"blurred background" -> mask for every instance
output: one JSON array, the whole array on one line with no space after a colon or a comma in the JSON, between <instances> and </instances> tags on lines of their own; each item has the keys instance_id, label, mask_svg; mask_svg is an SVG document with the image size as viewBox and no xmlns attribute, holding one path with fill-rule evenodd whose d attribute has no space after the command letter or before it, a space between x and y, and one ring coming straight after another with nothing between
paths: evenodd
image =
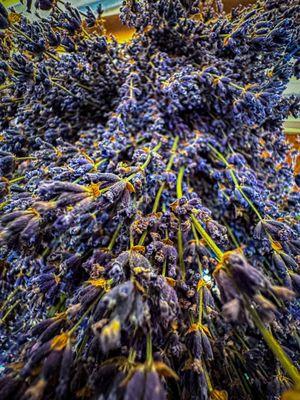
<instances>
[{"instance_id":1,"label":"blurred background","mask_svg":"<svg viewBox=\"0 0 300 400\"><path fill-rule=\"evenodd\" d=\"M119 9L121 4L122 4L122 0L101 0L101 4L104 11L105 19L106 19L107 29L111 32L116 36L118 40L122 41L126 41L131 36L132 32L124 27L120 22L118 16ZM90 6L92 9L96 9L100 1L98 0L67 0L72 4L83 10L86 6ZM223 0L226 11L230 11L231 8L240 4L246 5L255 2L255 0ZM5 6L14 6L17 11L22 11L26 10L25 5L22 5L20 0L0 0ZM23 3L26 3L26 0L23 0Z\"/></svg>"},{"instance_id":2,"label":"blurred background","mask_svg":"<svg viewBox=\"0 0 300 400\"><path fill-rule=\"evenodd\" d=\"M106 28L108 33L112 33L118 41L123 42L129 40L133 32L133 31L122 25L118 16L120 5L122 4L122 0L68 0L71 3L84 11L85 7L89 5L92 9L96 9L100 2L104 11L105 22ZM297 142L300 151L300 120L290 119L286 123L286 132L291 135L296 135L295 137L291 138ZM8 7L11 6L15 7L16 11L27 13L26 12L26 0L22 0L25 4L21 4L20 0L0 0L1 3ZM255 2L255 0L223 0L225 11L229 12L231 9L239 4L246 5ZM287 89L287 94L296 94L300 97L300 81L292 79ZM27 14L29 18L34 18L34 13L30 14Z\"/></svg>"},{"instance_id":3,"label":"blurred background","mask_svg":"<svg viewBox=\"0 0 300 400\"><path fill-rule=\"evenodd\" d=\"M106 11L106 12L110 14L114 14L118 12L119 7L122 2L122 0L102 0L101 2L103 7ZM256 1L254 0L224 0L224 5L226 10L230 10L233 7L239 4L245 5L248 4L253 3ZM96 8L99 1L93 0L69 0L69 3L70 2L78 7L84 7L88 5L93 8L93 7ZM19 3L20 5L20 1L16 0L1 0L1 2L7 5L14 5ZM23 1L26 2L26 0Z\"/></svg>"}]
</instances>

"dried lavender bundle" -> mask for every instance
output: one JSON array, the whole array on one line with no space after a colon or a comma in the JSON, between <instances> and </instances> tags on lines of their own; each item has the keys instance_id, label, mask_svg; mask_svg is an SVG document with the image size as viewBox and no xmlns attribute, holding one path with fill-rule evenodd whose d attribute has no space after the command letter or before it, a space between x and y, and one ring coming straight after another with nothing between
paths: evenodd
<instances>
[{"instance_id":1,"label":"dried lavender bundle","mask_svg":"<svg viewBox=\"0 0 300 400\"><path fill-rule=\"evenodd\" d=\"M28 1L27 9L38 16L33 22L11 9L7 11L0 3L0 285L1 400L125 399L130 400L196 399L205 400L248 399L295 400L300 397L299 353L300 273L299 176L295 176L292 162L297 156L284 137L283 124L288 115L299 116L299 98L282 96L291 75L299 78L300 42L300 0L260 0L253 6L237 8L225 15L220 0L124 0L119 17L125 25L136 29L129 43L121 44L105 32L101 10L80 12L68 3L52 0ZM49 10L49 17L40 17L39 10Z\"/></svg>"}]
</instances>

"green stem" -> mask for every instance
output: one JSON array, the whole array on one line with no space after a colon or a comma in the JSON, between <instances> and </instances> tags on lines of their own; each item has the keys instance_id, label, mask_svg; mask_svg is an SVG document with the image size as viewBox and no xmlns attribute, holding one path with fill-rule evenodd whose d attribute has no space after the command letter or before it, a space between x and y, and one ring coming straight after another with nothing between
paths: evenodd
<instances>
[{"instance_id":1,"label":"green stem","mask_svg":"<svg viewBox=\"0 0 300 400\"><path fill-rule=\"evenodd\" d=\"M72 335L77 329L80 325L84 319L90 312L96 304L101 298L103 293L101 291L101 293L93 303L92 301L92 303L84 313L73 327L68 331L69 335Z\"/></svg>"},{"instance_id":2,"label":"green stem","mask_svg":"<svg viewBox=\"0 0 300 400\"><path fill-rule=\"evenodd\" d=\"M117 238L119 233L122 226L122 221L117 227L114 233L108 246L108 250L110 251L112 250Z\"/></svg>"},{"instance_id":3,"label":"green stem","mask_svg":"<svg viewBox=\"0 0 300 400\"><path fill-rule=\"evenodd\" d=\"M213 388L210 377L209 376L204 360L203 362L203 369L205 377L207 384L208 391L209 393L213 392Z\"/></svg>"},{"instance_id":4,"label":"green stem","mask_svg":"<svg viewBox=\"0 0 300 400\"><path fill-rule=\"evenodd\" d=\"M14 86L14 85L15 84L11 83L9 84L8 84L0 86L0 92L4 90L8 89Z\"/></svg>"},{"instance_id":5,"label":"green stem","mask_svg":"<svg viewBox=\"0 0 300 400\"><path fill-rule=\"evenodd\" d=\"M9 302L14 296L18 291L20 288L18 285L8 296L7 298L3 303L0 308L0 310L4 309Z\"/></svg>"},{"instance_id":6,"label":"green stem","mask_svg":"<svg viewBox=\"0 0 300 400\"><path fill-rule=\"evenodd\" d=\"M107 158L106 158L104 159L103 159L95 163L94 168L94 170L97 170L99 166L103 164L103 163L107 161Z\"/></svg>"},{"instance_id":7,"label":"green stem","mask_svg":"<svg viewBox=\"0 0 300 400\"><path fill-rule=\"evenodd\" d=\"M139 246L143 246L145 240L148 232L147 229L143 232L143 233L138 243Z\"/></svg>"},{"instance_id":8,"label":"green stem","mask_svg":"<svg viewBox=\"0 0 300 400\"><path fill-rule=\"evenodd\" d=\"M26 176L22 176L15 178L9 181L10 184L20 181L26 178L24 177Z\"/></svg>"},{"instance_id":9,"label":"green stem","mask_svg":"<svg viewBox=\"0 0 300 400\"><path fill-rule=\"evenodd\" d=\"M141 170L145 171L144 170L146 169L150 162L153 154L157 152L160 148L162 144L163 143L159 143L159 144L155 146L153 150L150 151L146 160L142 166L141 165Z\"/></svg>"},{"instance_id":10,"label":"green stem","mask_svg":"<svg viewBox=\"0 0 300 400\"><path fill-rule=\"evenodd\" d=\"M162 144L163 143L160 143L152 149L149 153L146 160L142 166L141 165L140 170L145 171L145 170L149 164L151 160L153 154L157 152L160 148ZM136 176L136 172L135 172L125 179L125 181L129 182L131 180Z\"/></svg>"},{"instance_id":11,"label":"green stem","mask_svg":"<svg viewBox=\"0 0 300 400\"><path fill-rule=\"evenodd\" d=\"M204 298L203 288L201 287L199 291L199 306L198 321L199 325L202 325L203 309L203 296Z\"/></svg>"},{"instance_id":12,"label":"green stem","mask_svg":"<svg viewBox=\"0 0 300 400\"><path fill-rule=\"evenodd\" d=\"M240 369L240 368L237 369L235 365L235 361L230 353L228 355L228 360L231 367L231 368L241 384L241 387L244 393L246 398L248 397L249 393L251 393L251 391L249 387L248 382L246 382L243 375L241 374Z\"/></svg>"},{"instance_id":13,"label":"green stem","mask_svg":"<svg viewBox=\"0 0 300 400\"><path fill-rule=\"evenodd\" d=\"M165 183L162 183L156 195L154 203L152 210L153 213L156 213L158 209L161 196L165 188Z\"/></svg>"},{"instance_id":14,"label":"green stem","mask_svg":"<svg viewBox=\"0 0 300 400\"><path fill-rule=\"evenodd\" d=\"M133 248L134 246L134 241L132 232L130 230L130 239L129 237L130 241L130 248Z\"/></svg>"},{"instance_id":15,"label":"green stem","mask_svg":"<svg viewBox=\"0 0 300 400\"><path fill-rule=\"evenodd\" d=\"M176 136L171 149L171 156L167 165L167 166L166 170L169 171L172 167L175 155L175 153L177 149L179 141L179 136Z\"/></svg>"},{"instance_id":16,"label":"green stem","mask_svg":"<svg viewBox=\"0 0 300 400\"><path fill-rule=\"evenodd\" d=\"M232 82L230 82L227 84L238 89L242 91L245 91L245 88L236 84ZM222 76L216 74L210 73L208 74L218 79L222 78Z\"/></svg>"},{"instance_id":17,"label":"green stem","mask_svg":"<svg viewBox=\"0 0 300 400\"><path fill-rule=\"evenodd\" d=\"M181 223L179 219L179 224L177 236L178 248L178 253L179 263L182 274L183 281L184 279L185 281L185 276L186 274L184 262L183 255L183 240L182 236Z\"/></svg>"},{"instance_id":18,"label":"green stem","mask_svg":"<svg viewBox=\"0 0 300 400\"><path fill-rule=\"evenodd\" d=\"M175 155L175 152L177 148L179 140L179 139L178 135L175 139L171 149L171 156L168 162L166 169L166 171L170 171L172 167ZM163 182L160 187L156 195L153 207L152 212L155 213L157 212L161 196L164 190L166 185L165 182Z\"/></svg>"},{"instance_id":19,"label":"green stem","mask_svg":"<svg viewBox=\"0 0 300 400\"><path fill-rule=\"evenodd\" d=\"M21 301L22 300L17 300L8 310L3 317L3 318L0 319L0 323L6 322L5 321L6 319L11 313L15 308Z\"/></svg>"},{"instance_id":20,"label":"green stem","mask_svg":"<svg viewBox=\"0 0 300 400\"><path fill-rule=\"evenodd\" d=\"M162 276L165 277L166 275L166 267L167 263L165 259L164 261L162 271Z\"/></svg>"},{"instance_id":21,"label":"green stem","mask_svg":"<svg viewBox=\"0 0 300 400\"><path fill-rule=\"evenodd\" d=\"M223 252L222 251L217 245L207 232L205 230L197 219L193 213L191 216L192 221L195 226L195 227L205 241L216 256L219 262L220 261L221 261L223 256Z\"/></svg>"},{"instance_id":22,"label":"green stem","mask_svg":"<svg viewBox=\"0 0 300 400\"><path fill-rule=\"evenodd\" d=\"M249 349L249 346L248 345L241 335L239 333L237 328L234 328L234 333L238 339L248 352Z\"/></svg>"},{"instance_id":23,"label":"green stem","mask_svg":"<svg viewBox=\"0 0 300 400\"><path fill-rule=\"evenodd\" d=\"M185 280L185 276L186 274L183 256L183 242L181 226L181 221L179 217L178 222L179 224L177 236L178 248L178 253L179 263L182 274L183 280ZM176 185L177 198L179 199L183 197L182 185L185 168L181 167L178 174Z\"/></svg>"},{"instance_id":24,"label":"green stem","mask_svg":"<svg viewBox=\"0 0 300 400\"><path fill-rule=\"evenodd\" d=\"M200 287L199 292L199 297L198 316L198 322L201 326L202 325L203 311L203 306L204 292L203 287ZM198 254L197 256L197 262L201 279L203 279L203 270L202 265ZM193 235L197 245L199 244L199 238L196 230L194 224L192 224L192 229Z\"/></svg>"},{"instance_id":25,"label":"green stem","mask_svg":"<svg viewBox=\"0 0 300 400\"><path fill-rule=\"evenodd\" d=\"M6 201L1 203L0 204L0 210L2 210L5 206L9 204L9 200Z\"/></svg>"},{"instance_id":26,"label":"green stem","mask_svg":"<svg viewBox=\"0 0 300 400\"><path fill-rule=\"evenodd\" d=\"M86 330L83 337L81 342L79 346L78 345L78 350L76 352L76 359L80 359L78 358L80 357L83 350L87 343L88 337L88 331Z\"/></svg>"},{"instance_id":27,"label":"green stem","mask_svg":"<svg viewBox=\"0 0 300 400\"><path fill-rule=\"evenodd\" d=\"M225 164L226 168L228 168L232 179L236 189L237 189L247 202L256 215L258 216L259 220L263 220L262 216L254 205L253 203L244 192L240 186L240 185L232 169L232 168L226 159L222 154L210 144L208 144L208 146L215 154L219 159L221 161Z\"/></svg>"},{"instance_id":28,"label":"green stem","mask_svg":"<svg viewBox=\"0 0 300 400\"><path fill-rule=\"evenodd\" d=\"M204 291L203 287L200 287L199 292L199 303L198 318L198 322L201 326L202 324L203 313L204 307ZM197 261L199 269L199 271L201 279L203 279L203 271L200 259L198 255L197 256Z\"/></svg>"},{"instance_id":29,"label":"green stem","mask_svg":"<svg viewBox=\"0 0 300 400\"><path fill-rule=\"evenodd\" d=\"M36 159L38 158L29 156L27 157L17 157L14 159L18 161L33 160L38 160Z\"/></svg>"},{"instance_id":30,"label":"green stem","mask_svg":"<svg viewBox=\"0 0 300 400\"><path fill-rule=\"evenodd\" d=\"M146 342L146 361L147 367L151 368L153 361L152 346L152 342L151 333L150 331L147 335Z\"/></svg>"},{"instance_id":31,"label":"green stem","mask_svg":"<svg viewBox=\"0 0 300 400\"><path fill-rule=\"evenodd\" d=\"M192 224L192 227L191 225L192 229L193 235L197 245L199 245L199 238L196 230L194 224Z\"/></svg>"},{"instance_id":32,"label":"green stem","mask_svg":"<svg viewBox=\"0 0 300 400\"><path fill-rule=\"evenodd\" d=\"M263 220L262 216L254 205L253 203L244 192L240 186L238 181L231 167L230 168L230 174L236 188L244 198L247 202L256 215L258 216L259 220Z\"/></svg>"},{"instance_id":33,"label":"green stem","mask_svg":"<svg viewBox=\"0 0 300 400\"><path fill-rule=\"evenodd\" d=\"M228 232L230 237L231 237L232 241L236 248L239 248L240 247L240 243L237 240L230 227L223 218L223 222Z\"/></svg>"},{"instance_id":34,"label":"green stem","mask_svg":"<svg viewBox=\"0 0 300 400\"><path fill-rule=\"evenodd\" d=\"M164 181L158 190L157 194L156 195L152 210L152 213L156 213L158 209L161 197L166 185ZM175 155L175 152L177 148L179 140L179 137L177 136L174 141L171 150L171 156L168 162L166 169L166 171L169 171L172 167ZM148 231L146 230L143 234L141 238L140 237L139 245L143 245L145 239L147 235Z\"/></svg>"},{"instance_id":35,"label":"green stem","mask_svg":"<svg viewBox=\"0 0 300 400\"><path fill-rule=\"evenodd\" d=\"M56 82L52 80L51 79L51 83L59 88L64 91L71 96L77 99L79 98L73 93L63 86Z\"/></svg>"},{"instance_id":36,"label":"green stem","mask_svg":"<svg viewBox=\"0 0 300 400\"><path fill-rule=\"evenodd\" d=\"M181 167L179 171L176 185L177 197L179 199L183 197L182 184L184 173L185 172L185 168L183 167Z\"/></svg>"}]
</instances>

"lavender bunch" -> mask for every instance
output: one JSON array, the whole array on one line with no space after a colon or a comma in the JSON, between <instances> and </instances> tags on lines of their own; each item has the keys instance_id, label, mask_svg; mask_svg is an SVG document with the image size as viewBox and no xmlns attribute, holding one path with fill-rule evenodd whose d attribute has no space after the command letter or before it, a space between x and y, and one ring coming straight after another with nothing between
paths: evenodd
<instances>
[{"instance_id":1,"label":"lavender bunch","mask_svg":"<svg viewBox=\"0 0 300 400\"><path fill-rule=\"evenodd\" d=\"M299 355L300 275L299 179L293 169L297 154L286 141L282 124L288 115L299 116L299 98L282 96L291 75L299 76L300 38L300 2L293 0L259 0L255 5L237 8L225 15L221 1L163 0L124 0L120 16L122 22L136 29L130 42L121 44L106 34L100 6L95 14L89 7L84 13L61 1L41 0L34 3L27 1L27 11L36 13L37 19L31 23L24 15L0 6L0 274L0 323L1 363L0 392L2 400L124 399L128 400L167 399L275 399L294 400L300 395ZM49 10L48 17L41 16L39 10Z\"/></svg>"}]
</instances>

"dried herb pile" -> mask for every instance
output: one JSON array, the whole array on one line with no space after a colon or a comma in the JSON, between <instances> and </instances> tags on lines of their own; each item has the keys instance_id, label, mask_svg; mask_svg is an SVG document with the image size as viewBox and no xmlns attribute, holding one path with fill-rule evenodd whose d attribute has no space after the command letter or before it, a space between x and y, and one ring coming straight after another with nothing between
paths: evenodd
<instances>
[{"instance_id":1,"label":"dried herb pile","mask_svg":"<svg viewBox=\"0 0 300 400\"><path fill-rule=\"evenodd\" d=\"M299 355L300 285L300 205L299 176L295 176L293 162L298 154L287 144L282 123L290 115L299 116L299 97L282 95L292 75L300 77L300 0L260 0L253 6L237 8L225 15L220 1L166 0L124 0L120 15L121 21L136 30L129 43L121 44L105 33L101 6L95 14L90 8L81 13L69 4L51 0L28 0L27 9L38 16L31 23L26 16L0 6L0 320L1 365L0 400L50 399L145 400L181 399L194 400L300 399ZM49 10L48 16L40 15L40 10Z\"/></svg>"}]
</instances>

